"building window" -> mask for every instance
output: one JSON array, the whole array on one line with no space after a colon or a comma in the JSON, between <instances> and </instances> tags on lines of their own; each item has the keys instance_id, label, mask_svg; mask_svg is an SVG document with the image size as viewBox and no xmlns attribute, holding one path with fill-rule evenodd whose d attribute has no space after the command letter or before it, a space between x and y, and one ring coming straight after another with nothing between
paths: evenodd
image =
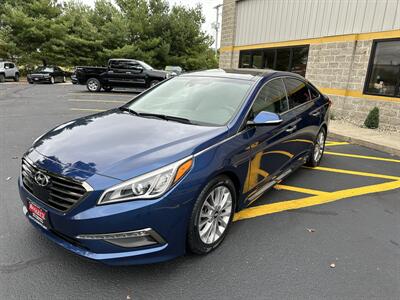
<instances>
[{"instance_id":1,"label":"building window","mask_svg":"<svg viewBox=\"0 0 400 300\"><path fill-rule=\"evenodd\" d=\"M305 76L308 56L309 46L286 47L249 50L240 51L239 68L273 69L283 71L290 71Z\"/></svg>"},{"instance_id":2,"label":"building window","mask_svg":"<svg viewBox=\"0 0 400 300\"><path fill-rule=\"evenodd\" d=\"M373 45L364 92L366 94L396 97L400 97L400 39L395 40L375 41Z\"/></svg>"}]
</instances>

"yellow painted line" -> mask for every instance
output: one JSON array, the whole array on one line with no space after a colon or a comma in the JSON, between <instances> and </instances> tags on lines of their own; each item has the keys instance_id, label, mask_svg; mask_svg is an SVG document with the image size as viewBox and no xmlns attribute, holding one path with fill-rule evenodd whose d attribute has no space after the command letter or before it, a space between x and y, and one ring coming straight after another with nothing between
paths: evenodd
<instances>
[{"instance_id":1,"label":"yellow painted line","mask_svg":"<svg viewBox=\"0 0 400 300\"><path fill-rule=\"evenodd\" d=\"M112 100L105 100L87 99L70 99L67 101L74 102L89 102L106 103L126 103L129 101Z\"/></svg>"},{"instance_id":2,"label":"yellow painted line","mask_svg":"<svg viewBox=\"0 0 400 300\"><path fill-rule=\"evenodd\" d=\"M361 172L349 170L330 168L326 167L322 167L318 166L320 167L313 167L315 168L307 167L302 167L304 168L314 170L324 171L338 173L353 175L361 176L378 178L394 180L400 180L400 177L393 176L389 175L380 174L364 172Z\"/></svg>"},{"instance_id":3,"label":"yellow painted line","mask_svg":"<svg viewBox=\"0 0 400 300\"><path fill-rule=\"evenodd\" d=\"M297 192L306 194L317 195L324 195L330 193L328 192L317 190L304 188L286 185L277 184L273 187L277 190L285 190Z\"/></svg>"},{"instance_id":4,"label":"yellow painted line","mask_svg":"<svg viewBox=\"0 0 400 300\"><path fill-rule=\"evenodd\" d=\"M103 112L107 110L104 109L96 109L86 108L88 109L84 108L70 108L70 110L75 111L86 111L99 112Z\"/></svg>"},{"instance_id":5,"label":"yellow painted line","mask_svg":"<svg viewBox=\"0 0 400 300\"><path fill-rule=\"evenodd\" d=\"M391 162L400 163L400 160L395 159L385 158L370 156L359 155L343 153L333 152L328 151L324 151L324 154L332 155L337 156L347 157L354 158L367 159L371 160L384 161Z\"/></svg>"},{"instance_id":6,"label":"yellow painted line","mask_svg":"<svg viewBox=\"0 0 400 300\"><path fill-rule=\"evenodd\" d=\"M347 145L350 143L346 142L326 142L325 146L336 146L343 145Z\"/></svg>"},{"instance_id":7,"label":"yellow painted line","mask_svg":"<svg viewBox=\"0 0 400 300\"><path fill-rule=\"evenodd\" d=\"M396 97L390 97L375 95L368 95L364 94L360 91L356 90L349 90L343 89L327 88L321 87L319 88L322 93L330 95L334 95L348 97L360 98L370 100L385 101L400 102L400 98Z\"/></svg>"},{"instance_id":8,"label":"yellow painted line","mask_svg":"<svg viewBox=\"0 0 400 300\"><path fill-rule=\"evenodd\" d=\"M271 154L281 154L289 157L290 158L294 157L292 156L294 155L286 151L282 151L276 150L278 151L269 151L264 153L264 155Z\"/></svg>"},{"instance_id":9,"label":"yellow painted line","mask_svg":"<svg viewBox=\"0 0 400 300\"><path fill-rule=\"evenodd\" d=\"M374 32L370 33L352 34L339 35L323 37L318 38L302 39L288 41L278 42L263 43L250 45L232 46L233 45L222 47L220 48L220 52L225 52L256 49L265 48L283 47L286 46L295 46L313 44L317 44L337 42L350 42L367 40L396 38L400 37L400 30L389 30L391 31Z\"/></svg>"},{"instance_id":10,"label":"yellow painted line","mask_svg":"<svg viewBox=\"0 0 400 300\"><path fill-rule=\"evenodd\" d=\"M310 143L313 144L314 142L310 140L300 139L291 139L293 140L288 140L283 142L283 143L296 142Z\"/></svg>"},{"instance_id":11,"label":"yellow painted line","mask_svg":"<svg viewBox=\"0 0 400 300\"><path fill-rule=\"evenodd\" d=\"M302 198L294 200L286 201L247 208L235 214L234 221L242 220L279 212L324 204L352 197L375 193L392 190L400 188L400 180L378 184L356 188L347 189L320 195Z\"/></svg>"}]
</instances>

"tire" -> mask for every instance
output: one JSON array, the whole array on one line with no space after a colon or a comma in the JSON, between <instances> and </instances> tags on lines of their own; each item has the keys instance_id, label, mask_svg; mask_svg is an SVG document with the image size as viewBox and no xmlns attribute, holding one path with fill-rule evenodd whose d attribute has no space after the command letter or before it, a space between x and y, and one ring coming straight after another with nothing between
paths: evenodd
<instances>
[{"instance_id":1,"label":"tire","mask_svg":"<svg viewBox=\"0 0 400 300\"><path fill-rule=\"evenodd\" d=\"M158 80L154 80L150 82L150 87L152 87L160 83L160 81Z\"/></svg>"},{"instance_id":2,"label":"tire","mask_svg":"<svg viewBox=\"0 0 400 300\"><path fill-rule=\"evenodd\" d=\"M66 81L66 77L64 76L63 75L62 83L65 83Z\"/></svg>"},{"instance_id":3,"label":"tire","mask_svg":"<svg viewBox=\"0 0 400 300\"><path fill-rule=\"evenodd\" d=\"M15 82L19 82L19 75L20 74L16 73L13 79L14 79Z\"/></svg>"},{"instance_id":4,"label":"tire","mask_svg":"<svg viewBox=\"0 0 400 300\"><path fill-rule=\"evenodd\" d=\"M0 83L5 82L5 76L2 74L0 74Z\"/></svg>"},{"instance_id":5,"label":"tire","mask_svg":"<svg viewBox=\"0 0 400 300\"><path fill-rule=\"evenodd\" d=\"M50 84L54 84L55 83L55 79L52 75L50 78Z\"/></svg>"},{"instance_id":6,"label":"tire","mask_svg":"<svg viewBox=\"0 0 400 300\"><path fill-rule=\"evenodd\" d=\"M91 92L99 92L101 88L101 85L99 80L95 78L89 78L86 85L88 90Z\"/></svg>"},{"instance_id":7,"label":"tire","mask_svg":"<svg viewBox=\"0 0 400 300\"><path fill-rule=\"evenodd\" d=\"M103 88L105 92L109 92L113 90L113 87L109 86L103 86Z\"/></svg>"},{"instance_id":8,"label":"tire","mask_svg":"<svg viewBox=\"0 0 400 300\"><path fill-rule=\"evenodd\" d=\"M321 128L314 142L314 145L307 162L306 165L312 167L317 167L320 163L324 153L326 137L326 130L323 128Z\"/></svg>"},{"instance_id":9,"label":"tire","mask_svg":"<svg viewBox=\"0 0 400 300\"><path fill-rule=\"evenodd\" d=\"M210 252L219 246L226 236L232 221L234 215L236 202L236 190L234 184L227 176L222 175L215 178L206 185L198 197L194 205L190 219L187 238L188 246L193 253L202 255ZM215 198L220 199L218 204L212 200L212 194ZM220 206L223 200L225 198L225 205L221 208Z\"/></svg>"}]
</instances>

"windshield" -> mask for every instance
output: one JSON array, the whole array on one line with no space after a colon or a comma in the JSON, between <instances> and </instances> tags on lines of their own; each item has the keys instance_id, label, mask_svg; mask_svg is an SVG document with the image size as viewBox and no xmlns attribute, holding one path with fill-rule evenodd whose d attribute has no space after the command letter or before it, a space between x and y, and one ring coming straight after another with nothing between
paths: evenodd
<instances>
[{"instance_id":1,"label":"windshield","mask_svg":"<svg viewBox=\"0 0 400 300\"><path fill-rule=\"evenodd\" d=\"M34 72L53 72L53 68L49 67L41 66L43 67L39 67L34 70Z\"/></svg>"},{"instance_id":2,"label":"windshield","mask_svg":"<svg viewBox=\"0 0 400 300\"><path fill-rule=\"evenodd\" d=\"M160 85L126 106L130 109L138 113L158 114L188 119L192 123L223 126L233 117L243 101L247 92L251 86L251 82L239 80L218 78L196 77L176 77Z\"/></svg>"},{"instance_id":3,"label":"windshield","mask_svg":"<svg viewBox=\"0 0 400 300\"><path fill-rule=\"evenodd\" d=\"M153 67L152 67L144 62L140 61L140 63L145 69L149 70L153 70Z\"/></svg>"}]
</instances>

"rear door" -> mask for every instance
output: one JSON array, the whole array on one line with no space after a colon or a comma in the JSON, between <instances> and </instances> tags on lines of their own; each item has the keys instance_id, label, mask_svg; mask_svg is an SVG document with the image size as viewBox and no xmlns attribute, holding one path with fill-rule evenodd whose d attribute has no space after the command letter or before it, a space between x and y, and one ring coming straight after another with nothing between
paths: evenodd
<instances>
[{"instance_id":1,"label":"rear door","mask_svg":"<svg viewBox=\"0 0 400 300\"><path fill-rule=\"evenodd\" d=\"M317 105L318 93L315 95L316 91L310 92L310 87L306 82L300 79L292 77L285 77L284 80L289 102L289 110L286 114L291 118L296 119L296 127L290 140L286 141L289 145L292 152L297 157L305 156L311 148L313 144L321 122L321 107Z\"/></svg>"}]
</instances>

